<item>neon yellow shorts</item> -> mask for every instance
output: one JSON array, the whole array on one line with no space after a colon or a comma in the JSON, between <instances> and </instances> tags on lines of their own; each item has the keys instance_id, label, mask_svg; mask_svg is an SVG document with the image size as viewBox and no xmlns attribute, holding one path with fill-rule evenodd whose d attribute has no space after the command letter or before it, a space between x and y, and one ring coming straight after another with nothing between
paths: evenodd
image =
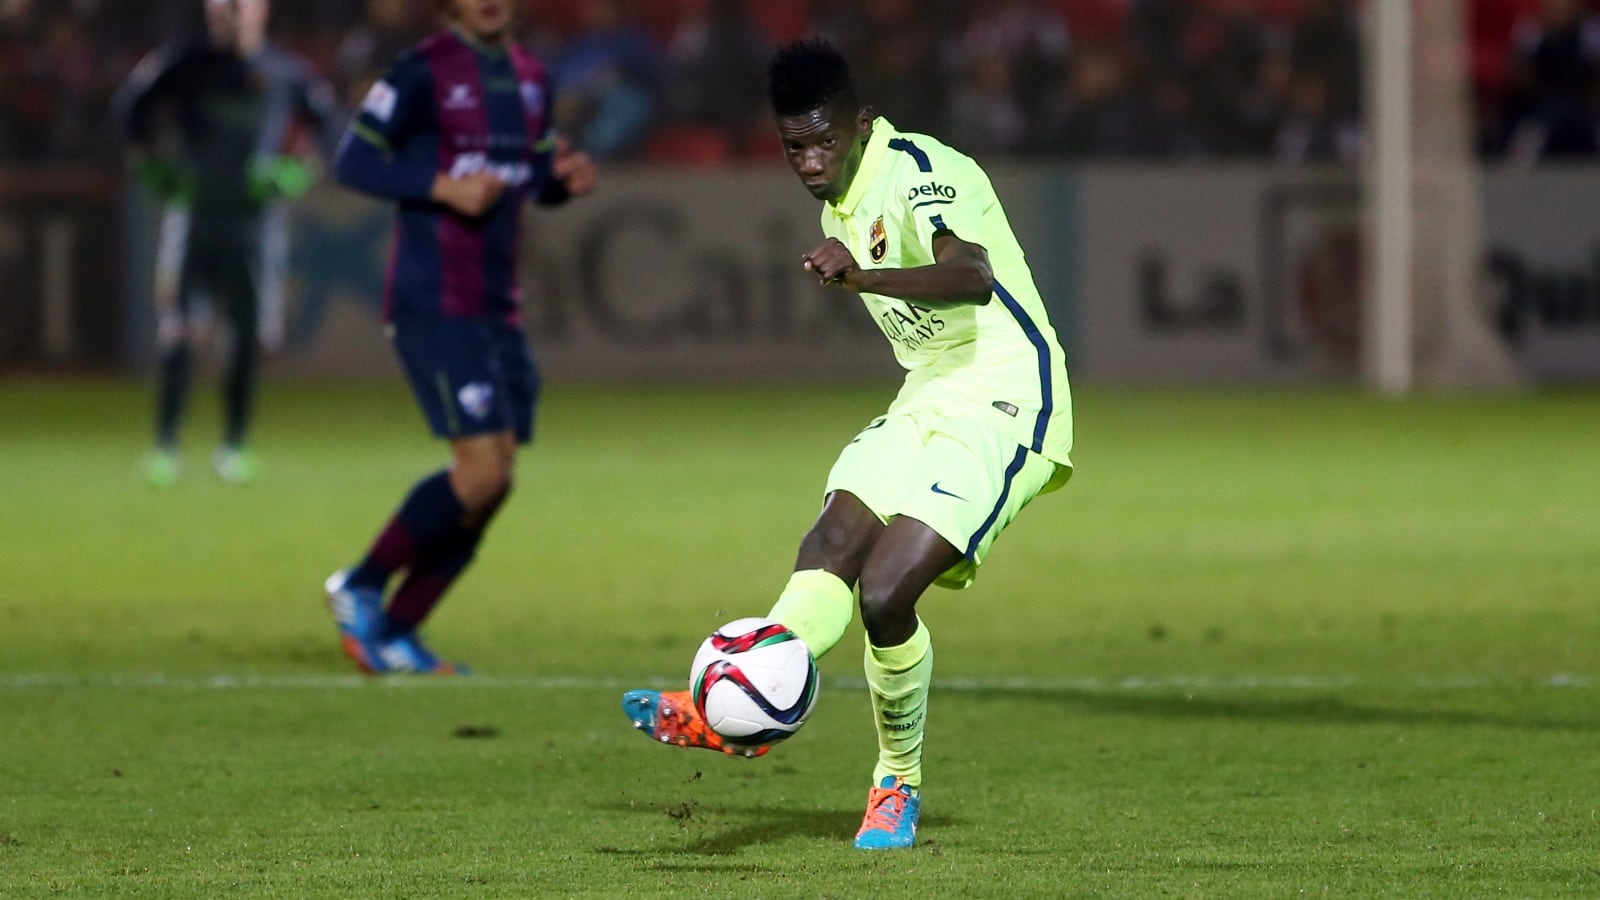
<instances>
[{"instance_id":1,"label":"neon yellow shorts","mask_svg":"<svg viewBox=\"0 0 1600 900\"><path fill-rule=\"evenodd\" d=\"M925 523L964 555L964 559L935 580L939 585L957 590L969 586L995 538L1034 497L1060 487L1071 476L1072 466L1053 462L1025 448L981 419L946 417L924 409L885 416L873 421L844 448L828 476L826 493L844 489L857 497L885 523L900 515Z\"/></svg>"}]
</instances>

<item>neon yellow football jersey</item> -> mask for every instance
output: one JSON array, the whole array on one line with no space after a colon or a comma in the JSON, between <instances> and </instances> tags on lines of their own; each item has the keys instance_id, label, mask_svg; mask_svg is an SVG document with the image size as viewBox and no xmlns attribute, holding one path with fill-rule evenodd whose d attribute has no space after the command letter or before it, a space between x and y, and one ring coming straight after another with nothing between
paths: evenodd
<instances>
[{"instance_id":1,"label":"neon yellow football jersey","mask_svg":"<svg viewBox=\"0 0 1600 900\"><path fill-rule=\"evenodd\" d=\"M925 135L898 132L886 118L876 118L859 168L844 198L824 205L820 218L824 234L842 241L862 268L911 268L934 264L933 238L943 230L986 249L995 278L994 292L986 305L933 310L909 301L862 292L860 297L889 341L907 377L889 412L924 408L943 415L994 416L998 426L1010 430L1018 443L1055 462L1069 465L1072 442L1071 398L1064 356L1024 255L985 172L972 159Z\"/></svg>"}]
</instances>

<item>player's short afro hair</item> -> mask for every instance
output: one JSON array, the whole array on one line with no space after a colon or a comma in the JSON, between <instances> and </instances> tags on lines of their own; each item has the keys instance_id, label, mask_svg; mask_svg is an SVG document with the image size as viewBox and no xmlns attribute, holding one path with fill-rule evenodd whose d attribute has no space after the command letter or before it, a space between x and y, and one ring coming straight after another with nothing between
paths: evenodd
<instances>
[{"instance_id":1,"label":"player's short afro hair","mask_svg":"<svg viewBox=\"0 0 1600 900\"><path fill-rule=\"evenodd\" d=\"M841 102L853 110L859 107L855 86L848 62L836 48L823 37L811 37L794 41L779 48L768 63L768 95L774 112L780 116L804 115L831 103Z\"/></svg>"}]
</instances>

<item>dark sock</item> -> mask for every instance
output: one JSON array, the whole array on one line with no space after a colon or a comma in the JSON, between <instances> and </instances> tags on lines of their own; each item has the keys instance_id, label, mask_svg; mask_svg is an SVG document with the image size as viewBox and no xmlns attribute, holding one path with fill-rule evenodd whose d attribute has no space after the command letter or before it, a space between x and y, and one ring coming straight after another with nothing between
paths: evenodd
<instances>
[{"instance_id":1,"label":"dark sock","mask_svg":"<svg viewBox=\"0 0 1600 900\"><path fill-rule=\"evenodd\" d=\"M192 366L192 355L188 342L180 341L163 352L159 364L157 398L156 443L161 448L176 448L179 428L185 405Z\"/></svg>"},{"instance_id":2,"label":"dark sock","mask_svg":"<svg viewBox=\"0 0 1600 900\"><path fill-rule=\"evenodd\" d=\"M237 448L244 446L251 414L253 410L258 368L257 363L259 352L255 339L237 338L228 370L225 376L223 398L225 427L224 438L226 445Z\"/></svg>"},{"instance_id":3,"label":"dark sock","mask_svg":"<svg viewBox=\"0 0 1600 900\"><path fill-rule=\"evenodd\" d=\"M432 554L413 565L405 578L393 595L386 612L385 638L415 630L430 614L448 589L473 559L483 534L481 530L468 532L464 530L459 540L443 552Z\"/></svg>"},{"instance_id":4,"label":"dark sock","mask_svg":"<svg viewBox=\"0 0 1600 900\"><path fill-rule=\"evenodd\" d=\"M366 556L350 575L349 583L357 587L383 589L394 572L412 565L418 560L448 547L456 546L467 529L462 526L464 507L449 483L448 470L442 470L419 481L412 489L399 509L376 538Z\"/></svg>"}]
</instances>

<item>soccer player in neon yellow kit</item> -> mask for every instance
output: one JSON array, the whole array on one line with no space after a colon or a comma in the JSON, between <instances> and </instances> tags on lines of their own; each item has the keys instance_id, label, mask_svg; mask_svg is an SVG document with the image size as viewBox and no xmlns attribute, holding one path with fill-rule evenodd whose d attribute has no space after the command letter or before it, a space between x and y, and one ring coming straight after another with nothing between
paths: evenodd
<instances>
[{"instance_id":1,"label":"soccer player in neon yellow kit","mask_svg":"<svg viewBox=\"0 0 1600 900\"><path fill-rule=\"evenodd\" d=\"M1063 485L1072 472L1070 395L1064 357L1017 241L985 173L973 160L926 135L899 133L889 121L860 104L846 60L823 39L806 39L780 48L769 65L769 95L786 159L812 195L824 202L820 220L826 239L803 255L800 263L824 284L857 292L908 374L890 408L845 446L828 477L822 514L801 542L794 572L768 617L789 626L818 658L837 644L858 605L868 638L864 664L881 750L856 846L867 850L912 846L921 802L921 760L933 656L929 630L916 613L916 603L930 585L966 588L999 532L1035 497ZM625 694L623 708L637 727L659 742L754 756L766 751L731 746L705 726L686 692L640 691Z\"/></svg>"}]
</instances>

